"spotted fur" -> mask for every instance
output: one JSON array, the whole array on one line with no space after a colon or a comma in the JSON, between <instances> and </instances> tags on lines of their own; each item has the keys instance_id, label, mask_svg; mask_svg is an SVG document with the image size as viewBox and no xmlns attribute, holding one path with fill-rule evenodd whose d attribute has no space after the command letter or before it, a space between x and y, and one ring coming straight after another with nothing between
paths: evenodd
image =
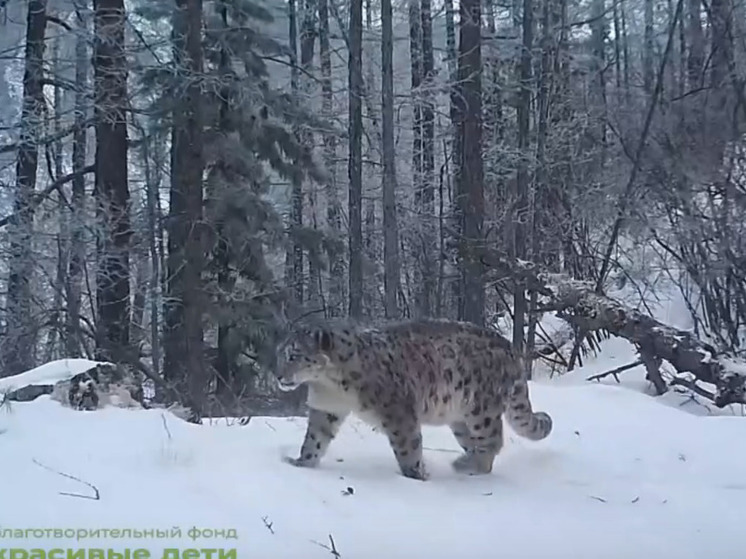
<instances>
[{"instance_id":1,"label":"spotted fur","mask_svg":"<svg viewBox=\"0 0 746 559\"><path fill-rule=\"evenodd\" d=\"M326 327L295 335L280 347L277 375L281 390L293 390L302 384L308 385L309 420L299 458L287 460L296 465L311 467L318 465L348 414L353 413L386 434L402 474L407 477L423 480L428 478L422 455L421 425L448 425L465 453L452 463L457 471L475 474L490 474L496 456L503 446L503 415L518 435L537 441L549 436L553 421L546 412L533 412L521 361L515 355L508 340L495 332L466 323L442 320L420 320L390 324L380 328Z\"/></svg>"}]
</instances>

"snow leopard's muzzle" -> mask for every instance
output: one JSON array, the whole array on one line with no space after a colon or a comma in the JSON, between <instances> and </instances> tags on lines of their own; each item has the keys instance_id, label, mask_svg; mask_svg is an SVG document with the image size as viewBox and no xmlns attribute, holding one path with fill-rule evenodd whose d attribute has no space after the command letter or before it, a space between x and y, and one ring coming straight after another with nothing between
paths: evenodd
<instances>
[{"instance_id":1,"label":"snow leopard's muzzle","mask_svg":"<svg viewBox=\"0 0 746 559\"><path fill-rule=\"evenodd\" d=\"M328 364L328 359L323 355L309 355L305 353L297 353L293 352L282 356L278 361L276 373L276 379L280 390L287 392L295 390L300 386L305 383L322 381L326 375Z\"/></svg>"},{"instance_id":2,"label":"snow leopard's muzzle","mask_svg":"<svg viewBox=\"0 0 746 559\"><path fill-rule=\"evenodd\" d=\"M296 382L292 380L288 380L284 378L277 378L278 387L281 391L286 392L290 392L296 389L300 386L300 383L296 383Z\"/></svg>"}]
</instances>

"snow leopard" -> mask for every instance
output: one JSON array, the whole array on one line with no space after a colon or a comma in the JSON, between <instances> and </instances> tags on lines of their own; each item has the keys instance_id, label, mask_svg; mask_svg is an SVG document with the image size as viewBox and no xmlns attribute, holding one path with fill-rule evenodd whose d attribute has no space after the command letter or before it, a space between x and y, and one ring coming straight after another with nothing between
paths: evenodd
<instances>
[{"instance_id":1,"label":"snow leopard","mask_svg":"<svg viewBox=\"0 0 746 559\"><path fill-rule=\"evenodd\" d=\"M495 331L469 323L442 319L423 319L388 323L380 327L322 325L289 335L278 347L276 376L279 388L287 392L307 384L308 425L298 458L284 457L285 462L301 467L317 467L346 418L352 413L387 436L402 476L423 481L430 477L423 459L422 425L449 426L463 452L451 465L456 472L473 475L492 473L494 460L503 447L503 416L518 435L533 441L545 439L552 432L553 420L547 412L533 411L522 361L508 340Z\"/></svg>"}]
</instances>

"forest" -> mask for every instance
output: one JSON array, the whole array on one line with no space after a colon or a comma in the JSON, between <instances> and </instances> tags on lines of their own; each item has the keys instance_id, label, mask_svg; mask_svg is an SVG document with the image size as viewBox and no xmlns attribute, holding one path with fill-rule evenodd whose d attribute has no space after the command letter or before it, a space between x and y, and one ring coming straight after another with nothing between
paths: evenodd
<instances>
[{"instance_id":1,"label":"forest","mask_svg":"<svg viewBox=\"0 0 746 559\"><path fill-rule=\"evenodd\" d=\"M573 370L611 335L634 343L640 360L609 374L642 364L656 394L679 388L723 406L746 402L746 183L742 126L746 119L746 8L740 0L344 0L0 0L0 377L13 376L55 359L80 357L123 364L153 389L155 401L184 403L198 415L243 415L301 405L300 395L278 396L272 373L276 343L292 325L339 319L374 324L423 316L461 320L500 330L529 361L528 375ZM695 326L684 332L654 318L649 302L671 290L682 296Z\"/></svg>"}]
</instances>

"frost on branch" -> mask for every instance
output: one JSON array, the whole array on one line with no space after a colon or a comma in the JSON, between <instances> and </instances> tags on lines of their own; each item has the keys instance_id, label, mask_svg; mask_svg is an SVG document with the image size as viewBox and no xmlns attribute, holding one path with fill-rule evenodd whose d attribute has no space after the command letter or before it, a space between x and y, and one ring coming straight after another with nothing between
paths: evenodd
<instances>
[{"instance_id":1,"label":"frost on branch","mask_svg":"<svg viewBox=\"0 0 746 559\"><path fill-rule=\"evenodd\" d=\"M654 383L660 395L668 389L658 370L663 360L669 362L679 374L690 373L699 381L714 385L717 391L711 395L716 406L723 407L735 403L746 403L746 364L723 355L717 355L716 350L690 333L666 325L612 298L595 292L591 284L569 278L565 275L545 272L535 263L523 261L512 261L493 253L481 255L483 264L500 277L525 282L527 290L537 292L540 296L540 311L554 311L560 317L583 332L605 330L634 344L647 371L648 379ZM672 384L681 384L676 378Z\"/></svg>"}]
</instances>

